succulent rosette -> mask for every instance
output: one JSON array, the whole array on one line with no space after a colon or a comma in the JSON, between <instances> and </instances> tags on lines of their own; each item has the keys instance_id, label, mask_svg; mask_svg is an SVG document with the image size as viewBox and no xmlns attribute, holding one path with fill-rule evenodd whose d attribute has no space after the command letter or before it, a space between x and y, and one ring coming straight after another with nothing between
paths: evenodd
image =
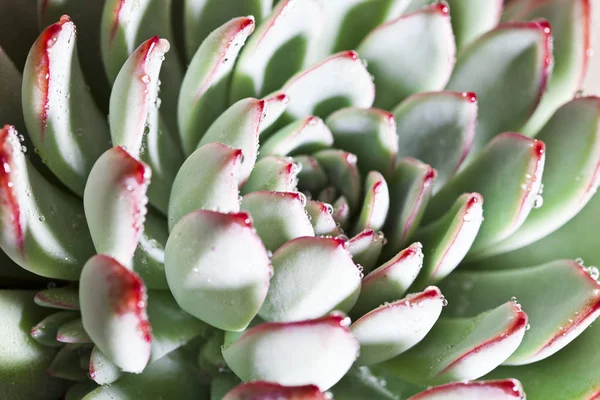
<instances>
[{"instance_id":1,"label":"succulent rosette","mask_svg":"<svg viewBox=\"0 0 600 400\"><path fill-rule=\"evenodd\" d=\"M592 264L600 261L595 232L599 222L600 98L582 95L580 88L590 55L590 0L450 0L441 3L428 0L40 0L37 5L0 1L9 33L0 38L0 159L0 245L2 252L0 303L0 398L5 399L290 399L525 399L597 399L600 395L600 327L592 324L600 313L599 271Z\"/></svg>"}]
</instances>

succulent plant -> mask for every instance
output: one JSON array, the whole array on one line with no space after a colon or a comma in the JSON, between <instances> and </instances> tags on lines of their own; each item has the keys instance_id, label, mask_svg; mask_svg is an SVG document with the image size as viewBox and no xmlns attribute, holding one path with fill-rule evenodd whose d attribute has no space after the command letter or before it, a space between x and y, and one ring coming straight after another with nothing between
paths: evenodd
<instances>
[{"instance_id":1,"label":"succulent plant","mask_svg":"<svg viewBox=\"0 0 600 400\"><path fill-rule=\"evenodd\" d=\"M38 0L39 5L0 0L8 34L0 36L0 137L0 257L0 398L5 399L291 399L525 399L600 399L600 325L591 325L600 313L599 269L583 262L600 262L596 239L600 202L594 195L600 181L600 98L582 95L580 88L590 55L590 0L449 0L441 3L428 0Z\"/></svg>"}]
</instances>

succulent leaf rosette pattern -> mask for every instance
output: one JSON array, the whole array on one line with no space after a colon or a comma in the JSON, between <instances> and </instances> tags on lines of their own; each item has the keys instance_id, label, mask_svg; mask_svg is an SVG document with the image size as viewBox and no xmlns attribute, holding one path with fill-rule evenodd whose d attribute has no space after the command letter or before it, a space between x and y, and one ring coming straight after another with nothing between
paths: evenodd
<instances>
[{"instance_id":1,"label":"succulent leaf rosette pattern","mask_svg":"<svg viewBox=\"0 0 600 400\"><path fill-rule=\"evenodd\" d=\"M599 399L600 325L592 323L600 315L599 248L596 242L600 202L595 194L600 181L600 99L579 92L590 55L590 0L385 0L39 0L38 4L1 2L2 9L15 11L8 26L37 30L37 38L0 39L0 218L1 276L0 305L0 398L5 399L372 399L376 400L483 399Z\"/></svg>"}]
</instances>

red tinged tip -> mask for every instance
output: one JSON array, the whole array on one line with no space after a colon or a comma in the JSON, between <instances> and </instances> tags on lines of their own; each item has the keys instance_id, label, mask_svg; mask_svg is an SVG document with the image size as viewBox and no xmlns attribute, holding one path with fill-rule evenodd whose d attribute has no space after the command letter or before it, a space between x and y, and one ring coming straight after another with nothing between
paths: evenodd
<instances>
[{"instance_id":1,"label":"red tinged tip","mask_svg":"<svg viewBox=\"0 0 600 400\"><path fill-rule=\"evenodd\" d=\"M54 308L68 309L73 310L77 310L80 308L79 307L75 305L62 302L56 301L54 299L47 297L43 292L39 292L35 295L34 300L37 304L38 303L46 304L54 306Z\"/></svg>"},{"instance_id":2,"label":"red tinged tip","mask_svg":"<svg viewBox=\"0 0 600 400\"><path fill-rule=\"evenodd\" d=\"M399 263L400 264L416 256L421 253L421 248L419 244L413 243L412 245L405 249L400 252L385 264L389 264L382 268L378 268L366 276L365 277L362 282L363 286L373 279L378 278L386 277L390 269L397 267Z\"/></svg>"},{"instance_id":3,"label":"red tinged tip","mask_svg":"<svg viewBox=\"0 0 600 400\"><path fill-rule=\"evenodd\" d=\"M230 391L225 395L224 400L268 400L272 399L291 400L323 400L327 399L326 395L320 392L319 388L315 385L295 386L284 386L274 383L259 381L241 384Z\"/></svg>"},{"instance_id":4,"label":"red tinged tip","mask_svg":"<svg viewBox=\"0 0 600 400\"><path fill-rule=\"evenodd\" d=\"M241 212L237 213L232 213L228 215L232 218L232 221L236 223L245 227L252 227L252 221L249 214L245 212Z\"/></svg>"},{"instance_id":5,"label":"red tinged tip","mask_svg":"<svg viewBox=\"0 0 600 400\"><path fill-rule=\"evenodd\" d=\"M95 380L97 373L94 366L92 362L90 362L89 367L89 371L88 369L89 375L89 377L93 380Z\"/></svg>"},{"instance_id":6,"label":"red tinged tip","mask_svg":"<svg viewBox=\"0 0 600 400\"><path fill-rule=\"evenodd\" d=\"M330 239L335 245L335 246L340 247L345 249L346 247L346 243L343 239L338 237L335 237Z\"/></svg>"},{"instance_id":7,"label":"red tinged tip","mask_svg":"<svg viewBox=\"0 0 600 400\"><path fill-rule=\"evenodd\" d=\"M539 140L534 140L534 142L532 146L532 153L536 158L540 159L543 155L545 152L545 143Z\"/></svg>"},{"instance_id":8,"label":"red tinged tip","mask_svg":"<svg viewBox=\"0 0 600 400\"><path fill-rule=\"evenodd\" d=\"M267 331L274 331L292 328L311 326L327 326L335 328L341 328L348 332L349 332L350 320L345 314L335 311L321 318L290 322L266 322L249 329L245 332L239 340Z\"/></svg>"},{"instance_id":9,"label":"red tinged tip","mask_svg":"<svg viewBox=\"0 0 600 400\"><path fill-rule=\"evenodd\" d=\"M368 239L370 241L375 235L375 231L372 229L366 229L355 236L348 240L348 244L352 244L358 242L362 240Z\"/></svg>"},{"instance_id":10,"label":"red tinged tip","mask_svg":"<svg viewBox=\"0 0 600 400\"><path fill-rule=\"evenodd\" d=\"M119 27L120 21L120 14L126 2L126 0L120 0L118 2L113 10L113 23L111 27L109 42L110 44L115 38Z\"/></svg>"},{"instance_id":11,"label":"red tinged tip","mask_svg":"<svg viewBox=\"0 0 600 400\"><path fill-rule=\"evenodd\" d=\"M581 0L582 14L583 38L582 42L583 44L583 63L578 86L580 88L582 87L585 77L586 77L590 59L593 54L593 49L591 43L591 7L590 0Z\"/></svg>"},{"instance_id":12,"label":"red tinged tip","mask_svg":"<svg viewBox=\"0 0 600 400\"><path fill-rule=\"evenodd\" d=\"M241 31L245 30L250 27L254 28L255 21L253 17L245 17L247 18L243 18L240 22L239 28L237 28Z\"/></svg>"},{"instance_id":13,"label":"red tinged tip","mask_svg":"<svg viewBox=\"0 0 600 400\"><path fill-rule=\"evenodd\" d=\"M284 103L288 103L289 101L289 97L285 94L283 93L278 95L274 98L279 102Z\"/></svg>"},{"instance_id":14,"label":"red tinged tip","mask_svg":"<svg viewBox=\"0 0 600 400\"><path fill-rule=\"evenodd\" d=\"M139 184L147 184L150 177L151 171L149 166L133 157L125 148L121 146L116 146L115 150L119 156L123 157L127 164L127 168L125 169L126 177L130 177L134 178L135 182Z\"/></svg>"},{"instance_id":15,"label":"red tinged tip","mask_svg":"<svg viewBox=\"0 0 600 400\"><path fill-rule=\"evenodd\" d=\"M489 393L489 389L497 389L507 396L517 399L522 399L524 395L520 382L514 379L507 379L505 380L483 381L461 382L455 382L431 388L424 391L414 396L409 398L409 400L425 400L431 398L438 398L438 396L451 395L457 391L465 392L470 389L472 389L474 395L480 389L486 390L480 394Z\"/></svg>"},{"instance_id":16,"label":"red tinged tip","mask_svg":"<svg viewBox=\"0 0 600 400\"><path fill-rule=\"evenodd\" d=\"M430 10L441 14L444 16L448 16L450 11L448 5L442 2L440 2L430 6Z\"/></svg>"},{"instance_id":17,"label":"red tinged tip","mask_svg":"<svg viewBox=\"0 0 600 400\"><path fill-rule=\"evenodd\" d=\"M463 92L462 95L462 97L466 99L472 103L476 103L477 101L477 97L475 93L473 92Z\"/></svg>"},{"instance_id":18,"label":"red tinged tip","mask_svg":"<svg viewBox=\"0 0 600 400\"><path fill-rule=\"evenodd\" d=\"M441 291L436 286L430 286L422 292L408 295L404 298L391 303L387 303L370 311L354 322L354 325L358 325L365 321L368 321L370 317L385 311L405 307L414 307L425 301L438 300L442 301L443 297Z\"/></svg>"},{"instance_id":19,"label":"red tinged tip","mask_svg":"<svg viewBox=\"0 0 600 400\"><path fill-rule=\"evenodd\" d=\"M473 206L478 205L482 205L483 203L483 196L478 193L472 193L466 203L466 209L468 210L472 208Z\"/></svg>"},{"instance_id":20,"label":"red tinged tip","mask_svg":"<svg viewBox=\"0 0 600 400\"><path fill-rule=\"evenodd\" d=\"M358 53L354 50L351 50L341 53L341 57L349 58L353 60L357 60L359 57Z\"/></svg>"},{"instance_id":21,"label":"red tinged tip","mask_svg":"<svg viewBox=\"0 0 600 400\"><path fill-rule=\"evenodd\" d=\"M17 246L22 257L24 257L24 235L23 228L21 224L21 211L16 191L13 180L13 175L15 167L13 163L13 146L10 142L11 135L16 136L16 131L13 125L5 125L0 132L0 182L1 200L3 206L10 216L10 224L13 228Z\"/></svg>"},{"instance_id":22,"label":"red tinged tip","mask_svg":"<svg viewBox=\"0 0 600 400\"><path fill-rule=\"evenodd\" d=\"M433 180L437 177L437 171L433 168L429 167L423 178L423 185L426 186L431 184Z\"/></svg>"}]
</instances>

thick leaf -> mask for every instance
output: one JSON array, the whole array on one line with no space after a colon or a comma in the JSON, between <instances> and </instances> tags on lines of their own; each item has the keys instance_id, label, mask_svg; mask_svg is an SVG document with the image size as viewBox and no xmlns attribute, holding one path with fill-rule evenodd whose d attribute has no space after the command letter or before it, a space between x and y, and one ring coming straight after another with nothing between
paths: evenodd
<instances>
[{"instance_id":1,"label":"thick leaf","mask_svg":"<svg viewBox=\"0 0 600 400\"><path fill-rule=\"evenodd\" d=\"M443 297L437 287L432 286L419 293L410 295L403 299L390 303L386 303L369 312L353 323L350 329L352 333L359 342L361 350L360 355L356 362L360 365L367 365L379 363L390 359L408 350L424 338L439 318L443 307Z\"/></svg>"},{"instance_id":2,"label":"thick leaf","mask_svg":"<svg viewBox=\"0 0 600 400\"><path fill-rule=\"evenodd\" d=\"M57 332L61 326L70 321L77 319L79 315L75 312L67 311L61 311L50 315L39 322L31 329L30 333L32 338L45 346L58 347L63 345L57 339Z\"/></svg>"},{"instance_id":3,"label":"thick leaf","mask_svg":"<svg viewBox=\"0 0 600 400\"><path fill-rule=\"evenodd\" d=\"M394 257L367 275L362 281L360 294L355 306L352 310L352 316L361 316L385 303L391 303L402 298L417 276L423 264L422 244L415 243L401 251Z\"/></svg>"},{"instance_id":4,"label":"thick leaf","mask_svg":"<svg viewBox=\"0 0 600 400\"><path fill-rule=\"evenodd\" d=\"M457 175L433 197L429 204L425 219L426 223L440 217L452 206L458 196L466 192L479 192L485 200L485 220L469 253L469 257L481 257L496 244L510 236L522 225L535 203L535 199L540 189L545 159L545 144L541 141L534 140L515 133L505 133L495 137L485 149L464 169Z\"/></svg>"},{"instance_id":5,"label":"thick leaf","mask_svg":"<svg viewBox=\"0 0 600 400\"><path fill-rule=\"evenodd\" d=\"M368 63L369 71L374 75L377 96L374 106L389 110L407 97L418 92L439 90L443 89L451 75L455 60L455 46L448 6L442 3L438 3L381 25L371 32L360 44L357 49L359 53Z\"/></svg>"},{"instance_id":6,"label":"thick leaf","mask_svg":"<svg viewBox=\"0 0 600 400\"><path fill-rule=\"evenodd\" d=\"M559 228L580 212L596 192L600 179L598 175L600 166L600 98L587 97L575 99L561 107L535 138L545 142L547 162L544 168L543 183L543 198L541 189L534 203L534 208L521 227L508 238L494 247L493 253L501 253L525 246L540 239Z\"/></svg>"},{"instance_id":7,"label":"thick leaf","mask_svg":"<svg viewBox=\"0 0 600 400\"><path fill-rule=\"evenodd\" d=\"M338 236L341 232L336 222L333 217L333 207L331 204L312 200L306 201L306 211L309 221L313 228L315 236Z\"/></svg>"},{"instance_id":8,"label":"thick leaf","mask_svg":"<svg viewBox=\"0 0 600 400\"><path fill-rule=\"evenodd\" d=\"M355 51L345 51L331 56L306 70L295 75L286 82L282 90L289 96L290 100L286 111L277 123L281 126L295 119L302 118L313 115L325 118L333 112L344 107L351 107L368 108L372 106L375 96L375 87L371 77Z\"/></svg>"},{"instance_id":9,"label":"thick leaf","mask_svg":"<svg viewBox=\"0 0 600 400\"><path fill-rule=\"evenodd\" d=\"M592 23L591 4L590 0L578 0L570 1L552 0L543 2L512 2L508 5L504 19L525 21L543 18L547 19L552 29L554 62L552 74L549 78L548 87L536 112L522 129L524 133L531 136L538 132L559 106L570 100L576 91L580 89L587 71L589 60L592 55L591 39L592 33Z\"/></svg>"},{"instance_id":10,"label":"thick leaf","mask_svg":"<svg viewBox=\"0 0 600 400\"><path fill-rule=\"evenodd\" d=\"M520 346L504 364L517 365L533 363L548 357L559 351L585 330L600 314L600 285L577 262L564 260L551 262L538 266L502 271L457 271L440 285L451 302L448 312L455 317L473 316L512 296L522 304L528 315L531 328L525 336Z\"/></svg>"},{"instance_id":11,"label":"thick leaf","mask_svg":"<svg viewBox=\"0 0 600 400\"><path fill-rule=\"evenodd\" d=\"M320 392L318 387L314 385L296 386L282 386L278 384L261 381L256 381L244 384L236 387L227 393L222 400L250 400L260 398L275 398L279 400L325 400L328 398L325 394Z\"/></svg>"},{"instance_id":12,"label":"thick leaf","mask_svg":"<svg viewBox=\"0 0 600 400\"><path fill-rule=\"evenodd\" d=\"M477 116L477 99L474 93L463 93L444 91L443 92L421 93L410 97L396 107L393 112L397 122L398 157L413 157L429 164L438 171L438 175L435 184L435 188L440 188L455 174L468 154L475 135Z\"/></svg>"},{"instance_id":13,"label":"thick leaf","mask_svg":"<svg viewBox=\"0 0 600 400\"><path fill-rule=\"evenodd\" d=\"M307 66L307 54L317 38L323 21L323 13L316 0L282 0L275 7L269 17L265 19L248 42L243 51L236 66L231 86L231 100L235 101L245 97L261 97L281 87L289 77Z\"/></svg>"},{"instance_id":14,"label":"thick leaf","mask_svg":"<svg viewBox=\"0 0 600 400\"><path fill-rule=\"evenodd\" d=\"M63 324L58 330L56 336L56 340L63 343L71 343L78 344L91 343L91 340L85 331L81 319L76 319Z\"/></svg>"},{"instance_id":15,"label":"thick leaf","mask_svg":"<svg viewBox=\"0 0 600 400\"><path fill-rule=\"evenodd\" d=\"M151 175L151 171L149 167L136 159L122 147L118 146L107 151L98 159L91 172L85 188L84 197L84 208L91 235L97 252L111 256L124 265L130 266L141 234L143 230L145 216L147 212L146 205L148 201L146 194Z\"/></svg>"},{"instance_id":16,"label":"thick leaf","mask_svg":"<svg viewBox=\"0 0 600 400\"><path fill-rule=\"evenodd\" d=\"M446 383L451 381L475 379L491 371L504 361L517 349L525 333L527 322L527 316L518 305L510 301L501 306L472 318L456 319L440 319L427 336L419 344L384 364L393 373L410 382L428 385Z\"/></svg>"},{"instance_id":17,"label":"thick leaf","mask_svg":"<svg viewBox=\"0 0 600 400\"><path fill-rule=\"evenodd\" d=\"M118 380L123 374L119 367L113 363L96 347L94 347L90 356L89 373L89 377L98 384L103 385L110 384Z\"/></svg>"},{"instance_id":18,"label":"thick leaf","mask_svg":"<svg viewBox=\"0 0 600 400\"><path fill-rule=\"evenodd\" d=\"M463 259L470 249L475 240L483 221L483 197L477 193L465 193L459 197L446 214L437 221L422 228L415 234L415 238L424 245L424 261L422 270L418 278L414 283L414 288L419 289L427 284L436 283L450 275Z\"/></svg>"},{"instance_id":19,"label":"thick leaf","mask_svg":"<svg viewBox=\"0 0 600 400\"><path fill-rule=\"evenodd\" d=\"M0 171L0 197L2 201L0 212L3 227L0 233L0 245L6 254L21 267L38 275L61 279L77 280L84 262L95 252L85 219L83 208L79 200L55 187L44 179L31 165L24 155L15 128L7 125L0 132L0 157L2 164Z\"/></svg>"},{"instance_id":20,"label":"thick leaf","mask_svg":"<svg viewBox=\"0 0 600 400\"><path fill-rule=\"evenodd\" d=\"M240 184L242 184L247 181L256 161L258 153L258 144L259 128L264 115L265 105L265 101L249 98L237 102L224 111L208 129L197 146L199 147L209 143L218 142L242 151L242 156L238 179Z\"/></svg>"},{"instance_id":21,"label":"thick leaf","mask_svg":"<svg viewBox=\"0 0 600 400\"><path fill-rule=\"evenodd\" d=\"M64 395L64 400L83 400L84 397L98 387L97 383L87 380L82 382L78 382L71 386Z\"/></svg>"},{"instance_id":22,"label":"thick leaf","mask_svg":"<svg viewBox=\"0 0 600 400\"><path fill-rule=\"evenodd\" d=\"M420 386L412 385L397 378L388 376L382 377L378 374L375 374L372 368L364 367L353 367L330 391L335 398L347 400L361 400L365 399L376 400L394 400L403 399L421 390Z\"/></svg>"},{"instance_id":23,"label":"thick leaf","mask_svg":"<svg viewBox=\"0 0 600 400\"><path fill-rule=\"evenodd\" d=\"M268 156L257 161L247 181L241 189L241 194L246 194L262 190L285 192L290 192L295 191L298 183L298 176L301 171L301 167L292 160L288 158L273 156Z\"/></svg>"},{"instance_id":24,"label":"thick leaf","mask_svg":"<svg viewBox=\"0 0 600 400\"><path fill-rule=\"evenodd\" d=\"M408 242L420 223L431 194L437 171L430 166L412 158L406 158L399 161L397 167L388 181L390 196L390 208L388 214L388 219L384 227L384 231L388 240L384 255L390 257L399 251Z\"/></svg>"},{"instance_id":25,"label":"thick leaf","mask_svg":"<svg viewBox=\"0 0 600 400\"><path fill-rule=\"evenodd\" d=\"M167 221L163 218L150 210L146 217L143 231L140 237L138 246L134 254L133 263L133 269L144 281L147 288L163 290L168 289L164 268L164 249L168 236Z\"/></svg>"},{"instance_id":26,"label":"thick leaf","mask_svg":"<svg viewBox=\"0 0 600 400\"><path fill-rule=\"evenodd\" d=\"M372 229L377 230L382 229L386 219L390 205L389 188L384 178L378 171L370 171L366 178L365 185L365 192L362 209L355 226L355 231L360 231L366 229Z\"/></svg>"},{"instance_id":27,"label":"thick leaf","mask_svg":"<svg viewBox=\"0 0 600 400\"><path fill-rule=\"evenodd\" d=\"M548 22L544 21L504 24L480 37L460 53L447 89L458 91L469 91L477 93L479 116L473 144L473 152L479 151L498 133L510 131L519 131L534 111L546 88L552 65L551 29Z\"/></svg>"},{"instance_id":28,"label":"thick leaf","mask_svg":"<svg viewBox=\"0 0 600 400\"><path fill-rule=\"evenodd\" d=\"M259 129L260 133L258 134L265 136L267 136L262 134L271 132L268 130L279 118L284 112L289 102L289 97L285 93L281 92L275 92L264 98L265 104L265 108Z\"/></svg>"},{"instance_id":29,"label":"thick leaf","mask_svg":"<svg viewBox=\"0 0 600 400\"><path fill-rule=\"evenodd\" d=\"M310 153L330 147L333 143L333 137L330 131L320 118L312 116L293 122L280 130L263 143L260 149L260 158L270 155L284 156L293 155L300 153Z\"/></svg>"},{"instance_id":30,"label":"thick leaf","mask_svg":"<svg viewBox=\"0 0 600 400\"><path fill-rule=\"evenodd\" d=\"M310 192L317 192L324 188L327 185L328 181L327 175L325 171L314 157L306 156L295 156L294 160L301 168L298 174L298 185L299 189Z\"/></svg>"},{"instance_id":31,"label":"thick leaf","mask_svg":"<svg viewBox=\"0 0 600 400\"><path fill-rule=\"evenodd\" d=\"M368 109L354 108L344 108L332 114L327 118L326 122L334 136L334 147L350 152L358 156L358 166L363 174L373 170L381 172L385 176L389 176L393 170L398 149L398 139L396 133L396 121L393 114L383 110L372 108Z\"/></svg>"},{"instance_id":32,"label":"thick leaf","mask_svg":"<svg viewBox=\"0 0 600 400\"><path fill-rule=\"evenodd\" d=\"M79 290L82 319L85 330L96 345L111 361L125 371L139 373L143 370L149 360L152 340L151 329L146 312L146 289L138 275L130 271L116 260L106 255L96 255L85 264L81 276Z\"/></svg>"},{"instance_id":33,"label":"thick leaf","mask_svg":"<svg viewBox=\"0 0 600 400\"><path fill-rule=\"evenodd\" d=\"M273 0L251 0L247 1L231 0L184 0L185 7L183 11L184 18L183 23L183 28L185 36L185 48L186 58L189 62L200 46L213 30L226 23L233 18L245 15L253 15L256 21L256 24L260 24L264 18L268 16L272 8Z\"/></svg>"},{"instance_id":34,"label":"thick leaf","mask_svg":"<svg viewBox=\"0 0 600 400\"><path fill-rule=\"evenodd\" d=\"M348 202L344 196L340 196L333 204L333 212L332 217L333 215L334 220L339 226L341 230L347 230L350 222L350 208Z\"/></svg>"},{"instance_id":35,"label":"thick leaf","mask_svg":"<svg viewBox=\"0 0 600 400\"><path fill-rule=\"evenodd\" d=\"M34 296L34 301L38 306L68 310L79 310L79 301L77 289L72 287L62 287L60 288L52 288L40 291Z\"/></svg>"},{"instance_id":36,"label":"thick leaf","mask_svg":"<svg viewBox=\"0 0 600 400\"><path fill-rule=\"evenodd\" d=\"M189 65L182 84L178 102L178 122L182 147L186 156L192 153L209 127L228 106L227 89L230 74L239 52L246 39L254 29L254 19L250 17L240 17L231 20L211 33L197 50Z\"/></svg>"},{"instance_id":37,"label":"thick leaf","mask_svg":"<svg viewBox=\"0 0 600 400\"><path fill-rule=\"evenodd\" d=\"M366 229L350 239L346 243L348 250L351 254L354 262L358 267L362 274L366 274L373 270L381 253L383 245L385 244L385 239L382 232L376 232L372 229Z\"/></svg>"},{"instance_id":38,"label":"thick leaf","mask_svg":"<svg viewBox=\"0 0 600 400\"><path fill-rule=\"evenodd\" d=\"M259 191L250 193L243 197L240 206L241 209L249 213L252 218L255 228L266 248L271 252L275 251L285 243L293 239L304 236L314 236L315 234L308 217L304 209L304 205L306 201L304 195L296 192L280 192Z\"/></svg>"},{"instance_id":39,"label":"thick leaf","mask_svg":"<svg viewBox=\"0 0 600 400\"><path fill-rule=\"evenodd\" d=\"M457 48L460 50L464 48L484 33L494 28L497 24L501 16L504 0L495 0L483 2L479 0L446 0L450 8L450 12L452 27Z\"/></svg>"},{"instance_id":40,"label":"thick leaf","mask_svg":"<svg viewBox=\"0 0 600 400\"><path fill-rule=\"evenodd\" d=\"M467 399L506 400L523 400L527 397L520 382L514 379L507 379L505 380L477 381L465 382L456 382L431 388L416 395L409 398L408 400L463 400Z\"/></svg>"},{"instance_id":41,"label":"thick leaf","mask_svg":"<svg viewBox=\"0 0 600 400\"><path fill-rule=\"evenodd\" d=\"M205 209L223 212L239 212L239 204L238 177L241 165L242 150L234 149L220 143L209 143L198 148L187 158L179 170L173 184L171 191L169 203L169 228L172 229L182 217L197 209Z\"/></svg>"},{"instance_id":42,"label":"thick leaf","mask_svg":"<svg viewBox=\"0 0 600 400\"><path fill-rule=\"evenodd\" d=\"M223 345L224 335L224 331L215 330L202 345L198 357L198 364L202 370L203 374L211 376L217 375L225 370L226 364L222 355L221 348Z\"/></svg>"},{"instance_id":43,"label":"thick leaf","mask_svg":"<svg viewBox=\"0 0 600 400\"><path fill-rule=\"evenodd\" d=\"M292 240L281 247L273 254L271 260L274 269L274 273L269 291L259 314L264 320L288 322L321 317L331 311L336 309L347 311L352 308L358 296L360 288L360 272L353 262L343 240L338 238L324 238L303 237Z\"/></svg>"},{"instance_id":44,"label":"thick leaf","mask_svg":"<svg viewBox=\"0 0 600 400\"><path fill-rule=\"evenodd\" d=\"M264 380L287 386L307 385L312 384L318 386L320 390L326 390L342 378L358 355L359 345L348 329L349 322L343 315L333 314L319 319L284 323L269 323L261 324L247 331L237 340L223 349L224 358L234 373L245 381L254 380Z\"/></svg>"},{"instance_id":45,"label":"thick leaf","mask_svg":"<svg viewBox=\"0 0 600 400\"><path fill-rule=\"evenodd\" d=\"M256 231L248 214L244 212L233 214L226 214L205 210L197 210L182 218L172 231L165 249L165 269L170 290L182 309L209 324L223 330L238 331L245 329L261 307L269 288L269 281L273 272L267 252Z\"/></svg>"},{"instance_id":46,"label":"thick leaf","mask_svg":"<svg viewBox=\"0 0 600 400\"><path fill-rule=\"evenodd\" d=\"M84 81L79 64L76 47L76 28L67 15L63 16L60 21L46 28L37 39L30 52L24 69L22 92L23 111L28 132L42 159L63 184L77 194L82 194L86 180L94 162L109 146L109 133L104 117L97 109Z\"/></svg>"},{"instance_id":47,"label":"thick leaf","mask_svg":"<svg viewBox=\"0 0 600 400\"><path fill-rule=\"evenodd\" d=\"M89 359L92 349L91 345L68 344L61 348L47 370L48 375L58 378L65 379L71 381L85 381L88 379L87 374L87 370L81 365L85 365Z\"/></svg>"},{"instance_id":48,"label":"thick leaf","mask_svg":"<svg viewBox=\"0 0 600 400\"><path fill-rule=\"evenodd\" d=\"M332 149L323 150L313 155L327 175L329 181L347 200L352 212L356 212L359 206L361 191L361 177L357 167L357 155L340 150Z\"/></svg>"}]
</instances>

